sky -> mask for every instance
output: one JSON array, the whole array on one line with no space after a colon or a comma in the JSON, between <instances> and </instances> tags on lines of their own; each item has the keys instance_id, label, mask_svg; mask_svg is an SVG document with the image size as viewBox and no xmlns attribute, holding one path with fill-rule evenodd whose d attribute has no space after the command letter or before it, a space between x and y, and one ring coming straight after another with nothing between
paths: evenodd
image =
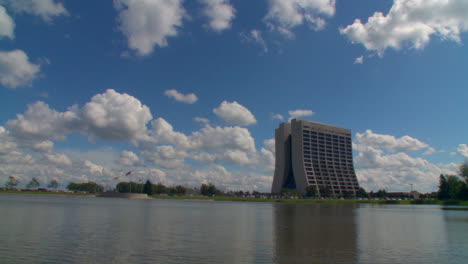
<instances>
[{"instance_id":1,"label":"sky","mask_svg":"<svg viewBox=\"0 0 468 264\"><path fill-rule=\"evenodd\" d=\"M427 192L437 190L439 174L457 174L458 166L468 158L468 103L468 50L465 45L468 37L468 0L397 0L389 1L360 0L350 1L320 0L116 0L112 1L0 0L0 185L13 175L24 185L34 177L44 186L55 178L63 189L70 182L93 181L110 188L120 181L150 181L198 188L203 183L212 183L224 190L270 191L274 168L274 129L291 118L300 118L347 128L352 131L354 163L360 185L367 190L409 191L411 183L416 191Z\"/></svg>"}]
</instances>

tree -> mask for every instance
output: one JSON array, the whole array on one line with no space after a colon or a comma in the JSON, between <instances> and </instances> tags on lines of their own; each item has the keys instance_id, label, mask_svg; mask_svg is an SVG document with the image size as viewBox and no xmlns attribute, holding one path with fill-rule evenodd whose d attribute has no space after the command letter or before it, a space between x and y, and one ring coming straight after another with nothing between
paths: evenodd
<instances>
[{"instance_id":1,"label":"tree","mask_svg":"<svg viewBox=\"0 0 468 264\"><path fill-rule=\"evenodd\" d=\"M214 196L222 193L221 191L216 188L214 184L208 183L210 184L202 184L200 188L200 193L205 196Z\"/></svg>"},{"instance_id":2,"label":"tree","mask_svg":"<svg viewBox=\"0 0 468 264\"><path fill-rule=\"evenodd\" d=\"M343 198L350 198L354 197L354 193L351 191L343 191Z\"/></svg>"},{"instance_id":3,"label":"tree","mask_svg":"<svg viewBox=\"0 0 468 264\"><path fill-rule=\"evenodd\" d=\"M157 183L159 184L153 185L153 192L156 194L166 194L167 192L167 187L161 183Z\"/></svg>"},{"instance_id":4,"label":"tree","mask_svg":"<svg viewBox=\"0 0 468 264\"><path fill-rule=\"evenodd\" d=\"M284 196L289 197L297 197L301 196L301 193L296 189L292 189L284 188L281 190L281 194Z\"/></svg>"},{"instance_id":5,"label":"tree","mask_svg":"<svg viewBox=\"0 0 468 264\"><path fill-rule=\"evenodd\" d=\"M50 188L56 189L58 186L58 181L56 179L52 179L48 185L47 187Z\"/></svg>"},{"instance_id":6,"label":"tree","mask_svg":"<svg viewBox=\"0 0 468 264\"><path fill-rule=\"evenodd\" d=\"M328 197L332 196L332 191L329 186L324 186L320 188L320 196L323 197Z\"/></svg>"},{"instance_id":7,"label":"tree","mask_svg":"<svg viewBox=\"0 0 468 264\"><path fill-rule=\"evenodd\" d=\"M34 176L31 181L28 183L26 187L29 189L32 189L37 188L41 185L40 184Z\"/></svg>"},{"instance_id":8,"label":"tree","mask_svg":"<svg viewBox=\"0 0 468 264\"><path fill-rule=\"evenodd\" d=\"M311 197L316 197L317 195L317 188L314 186L308 186L305 191L306 191L306 196Z\"/></svg>"},{"instance_id":9,"label":"tree","mask_svg":"<svg viewBox=\"0 0 468 264\"><path fill-rule=\"evenodd\" d=\"M5 188L9 189L13 189L14 188L19 184L19 180L18 180L13 176L9 176L8 180L5 184Z\"/></svg>"},{"instance_id":10,"label":"tree","mask_svg":"<svg viewBox=\"0 0 468 264\"><path fill-rule=\"evenodd\" d=\"M71 191L89 192L90 193L102 192L104 191L104 187L93 182L81 183L76 183L72 182L67 185L67 189Z\"/></svg>"},{"instance_id":11,"label":"tree","mask_svg":"<svg viewBox=\"0 0 468 264\"><path fill-rule=\"evenodd\" d=\"M440 200L444 200L449 198L448 189L448 185L446 177L442 174L441 174L439 178L439 189L437 194L437 198Z\"/></svg>"},{"instance_id":12,"label":"tree","mask_svg":"<svg viewBox=\"0 0 468 264\"><path fill-rule=\"evenodd\" d=\"M380 198L384 198L388 197L388 196L387 192L383 189L379 190L378 190L376 194L377 197Z\"/></svg>"},{"instance_id":13,"label":"tree","mask_svg":"<svg viewBox=\"0 0 468 264\"><path fill-rule=\"evenodd\" d=\"M459 175L463 178L464 178L466 183L468 183L468 161L466 161L460 166L459 171Z\"/></svg>"},{"instance_id":14,"label":"tree","mask_svg":"<svg viewBox=\"0 0 468 264\"><path fill-rule=\"evenodd\" d=\"M144 185L143 189L143 193L146 193L148 195L152 195L153 193L153 186L150 180L148 179Z\"/></svg>"},{"instance_id":15,"label":"tree","mask_svg":"<svg viewBox=\"0 0 468 264\"><path fill-rule=\"evenodd\" d=\"M186 192L187 191L186 188L180 185L176 185L178 186L175 186L175 193L178 195L184 195Z\"/></svg>"},{"instance_id":16,"label":"tree","mask_svg":"<svg viewBox=\"0 0 468 264\"><path fill-rule=\"evenodd\" d=\"M356 195L359 197L363 198L367 198L369 197L368 194L364 188L360 187Z\"/></svg>"}]
</instances>

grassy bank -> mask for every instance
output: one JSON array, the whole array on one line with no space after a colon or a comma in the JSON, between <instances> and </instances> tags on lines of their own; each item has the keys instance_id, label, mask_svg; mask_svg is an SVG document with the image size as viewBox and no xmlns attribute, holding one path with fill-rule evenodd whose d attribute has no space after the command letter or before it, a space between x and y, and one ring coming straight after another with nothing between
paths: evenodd
<instances>
[{"instance_id":1,"label":"grassy bank","mask_svg":"<svg viewBox=\"0 0 468 264\"><path fill-rule=\"evenodd\" d=\"M344 200L336 199L285 199L263 198L240 197L218 196L213 197L201 196L171 196L153 195L149 197L157 199L186 200L224 201L245 202L263 202L286 203L311 203L334 204L354 204L358 203L365 204L404 204L408 205L413 204L438 205L455 205L468 206L468 201L448 200L437 200L433 199L415 200L370 200L348 199ZM18 191L0 191L0 194L28 194L35 195L68 196L94 197L96 194L84 193L51 192Z\"/></svg>"},{"instance_id":2,"label":"grassy bank","mask_svg":"<svg viewBox=\"0 0 468 264\"><path fill-rule=\"evenodd\" d=\"M44 192L26 191L22 191L2 190L1 192L0 190L0 194L24 194L39 195L66 196L82 196L86 197L95 196L95 194L85 193L78 193L58 192Z\"/></svg>"},{"instance_id":3,"label":"grassy bank","mask_svg":"<svg viewBox=\"0 0 468 264\"><path fill-rule=\"evenodd\" d=\"M448 201L434 200L370 200L348 199L344 200L334 199L284 199L262 198L238 197L217 196L213 197L199 196L165 196L153 195L150 197L157 199L164 199L187 200L202 200L225 201L255 202L269 202L292 203L321 203L330 204L343 203L352 204L356 203L379 204L421 204L444 205L459 205L468 206L468 201L446 200Z\"/></svg>"}]
</instances>

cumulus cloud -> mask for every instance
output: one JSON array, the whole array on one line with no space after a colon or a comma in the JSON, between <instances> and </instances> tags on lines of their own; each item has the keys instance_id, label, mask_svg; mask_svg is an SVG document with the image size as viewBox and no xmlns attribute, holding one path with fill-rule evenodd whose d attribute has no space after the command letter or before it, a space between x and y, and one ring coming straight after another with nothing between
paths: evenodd
<instances>
[{"instance_id":1,"label":"cumulus cloud","mask_svg":"<svg viewBox=\"0 0 468 264\"><path fill-rule=\"evenodd\" d=\"M7 121L7 126L13 136L25 141L42 141L51 139L58 140L65 140L65 133L73 130L79 128L81 123L78 111L73 107L65 112L59 112L52 109L46 104L40 101L30 105L29 106L24 114L18 114L16 119Z\"/></svg>"},{"instance_id":2,"label":"cumulus cloud","mask_svg":"<svg viewBox=\"0 0 468 264\"><path fill-rule=\"evenodd\" d=\"M163 145L161 146L154 146L142 152L142 154L146 160L151 162L159 167L169 169L182 168L184 165L184 159L187 155L185 151L178 150L171 145Z\"/></svg>"},{"instance_id":3,"label":"cumulus cloud","mask_svg":"<svg viewBox=\"0 0 468 264\"><path fill-rule=\"evenodd\" d=\"M370 130L367 130L363 133L356 133L356 140L358 144L374 147L380 148L384 148L390 151L395 152L401 152L416 151L428 147L427 144L415 138L409 136L405 136L398 138L391 135L377 134Z\"/></svg>"},{"instance_id":4,"label":"cumulus cloud","mask_svg":"<svg viewBox=\"0 0 468 264\"><path fill-rule=\"evenodd\" d=\"M243 32L240 34L242 41L247 42L255 43L255 44L259 45L264 53L268 52L268 48L266 42L263 37L261 31L256 29L253 29L247 34Z\"/></svg>"},{"instance_id":5,"label":"cumulus cloud","mask_svg":"<svg viewBox=\"0 0 468 264\"><path fill-rule=\"evenodd\" d=\"M364 57L362 56L358 57L357 57L354 62L354 64L363 64L364 60Z\"/></svg>"},{"instance_id":6,"label":"cumulus cloud","mask_svg":"<svg viewBox=\"0 0 468 264\"><path fill-rule=\"evenodd\" d=\"M77 132L86 134L93 139L116 140L123 141L128 140L133 141L144 139L147 135L147 130L146 125L152 118L149 108L142 104L138 99L125 93L121 94L113 90L109 89L104 93L95 95L90 102L86 103L81 110L77 105L70 107L66 112L59 112L50 108L48 105L40 101L28 106L27 111L23 114L18 114L16 119L7 121L7 125L13 136L25 142L30 141L36 142L53 139L54 140L64 140L67 133Z\"/></svg>"},{"instance_id":7,"label":"cumulus cloud","mask_svg":"<svg viewBox=\"0 0 468 264\"><path fill-rule=\"evenodd\" d=\"M214 31L219 32L230 28L233 20L235 16L235 10L233 6L229 2L229 0L198 0L205 6L203 10L203 14L209 18L209 22L207 26Z\"/></svg>"},{"instance_id":8,"label":"cumulus cloud","mask_svg":"<svg viewBox=\"0 0 468 264\"><path fill-rule=\"evenodd\" d=\"M275 152L275 139L273 138L265 140L264 140L263 144L267 147L267 149L273 152Z\"/></svg>"},{"instance_id":9,"label":"cumulus cloud","mask_svg":"<svg viewBox=\"0 0 468 264\"><path fill-rule=\"evenodd\" d=\"M204 125L209 124L210 120L209 122L209 119L200 117L194 117L193 120L194 121L198 123L204 124L206 124Z\"/></svg>"},{"instance_id":10,"label":"cumulus cloud","mask_svg":"<svg viewBox=\"0 0 468 264\"><path fill-rule=\"evenodd\" d=\"M423 192L433 191L437 189L438 177L441 173L448 174L456 173L454 166L436 165L423 158L411 155L405 152L427 148L425 152L431 152L433 149L426 144L414 138L407 136L397 138L391 135L375 134L370 129L363 133L356 133L356 142L353 147L357 154L354 160L356 165L356 173L358 177L360 185L369 190L387 189L390 191L409 191L410 184L414 185L416 190Z\"/></svg>"},{"instance_id":11,"label":"cumulus cloud","mask_svg":"<svg viewBox=\"0 0 468 264\"><path fill-rule=\"evenodd\" d=\"M137 155L134 152L130 151L122 151L118 160L118 163L125 166L132 166L141 165L141 161Z\"/></svg>"},{"instance_id":12,"label":"cumulus cloud","mask_svg":"<svg viewBox=\"0 0 468 264\"><path fill-rule=\"evenodd\" d=\"M280 114L273 114L272 117L272 119L277 120L283 121L284 120L284 116Z\"/></svg>"},{"instance_id":13,"label":"cumulus cloud","mask_svg":"<svg viewBox=\"0 0 468 264\"><path fill-rule=\"evenodd\" d=\"M5 37L12 39L14 38L14 32L15 24L13 20L8 14L3 6L0 5L0 38Z\"/></svg>"},{"instance_id":14,"label":"cumulus cloud","mask_svg":"<svg viewBox=\"0 0 468 264\"><path fill-rule=\"evenodd\" d=\"M51 0L15 0L13 1L6 1L14 12L21 13L23 12L26 13L39 16L43 19L48 22L55 16L68 15L69 13L65 8L62 3ZM4 0L1 2L5 2Z\"/></svg>"},{"instance_id":15,"label":"cumulus cloud","mask_svg":"<svg viewBox=\"0 0 468 264\"><path fill-rule=\"evenodd\" d=\"M387 48L400 49L405 44L414 49L421 49L428 44L432 36L437 36L444 39L460 42L460 33L468 30L468 2L451 0L441 1L405 0L394 0L390 11L385 15L381 12L375 12L373 16L369 17L367 23L363 23L360 19L356 19L353 24L340 29L340 32L347 37L354 43L362 44L368 50L377 51L382 56Z\"/></svg>"},{"instance_id":16,"label":"cumulus cloud","mask_svg":"<svg viewBox=\"0 0 468 264\"><path fill-rule=\"evenodd\" d=\"M468 144L460 144L458 147L457 151L459 155L464 156L462 157L468 158Z\"/></svg>"},{"instance_id":17,"label":"cumulus cloud","mask_svg":"<svg viewBox=\"0 0 468 264\"><path fill-rule=\"evenodd\" d=\"M255 124L256 120L253 114L245 107L235 101L231 102L224 101L216 108L212 110L216 115L227 123L233 125L242 125L242 126Z\"/></svg>"},{"instance_id":18,"label":"cumulus cloud","mask_svg":"<svg viewBox=\"0 0 468 264\"><path fill-rule=\"evenodd\" d=\"M30 62L28 57L24 51L20 50L14 50L12 51L0 51L0 84L8 88L12 88L13 89L22 86L30 86L33 80L37 78L40 70L40 65L34 64Z\"/></svg>"},{"instance_id":19,"label":"cumulus cloud","mask_svg":"<svg viewBox=\"0 0 468 264\"><path fill-rule=\"evenodd\" d=\"M157 118L150 123L152 128L149 133L151 141L158 143L166 143L174 144L180 147L185 148L189 148L191 144L189 138L185 134L178 132L174 131L172 125L162 118Z\"/></svg>"},{"instance_id":20,"label":"cumulus cloud","mask_svg":"<svg viewBox=\"0 0 468 264\"><path fill-rule=\"evenodd\" d=\"M288 113L290 117L289 119L298 118L307 116L311 116L315 114L313 111L309 110L305 110L297 109L299 110L294 110L288 111Z\"/></svg>"},{"instance_id":21,"label":"cumulus cloud","mask_svg":"<svg viewBox=\"0 0 468 264\"><path fill-rule=\"evenodd\" d=\"M177 101L189 104L193 104L193 103L197 102L198 98L197 97L194 93L187 94L183 94L174 89L170 89L172 90L167 90L163 93L167 96L176 100Z\"/></svg>"},{"instance_id":22,"label":"cumulus cloud","mask_svg":"<svg viewBox=\"0 0 468 264\"><path fill-rule=\"evenodd\" d=\"M60 166L69 166L73 163L72 162L66 155L58 153L43 153L43 156L50 162Z\"/></svg>"},{"instance_id":23,"label":"cumulus cloud","mask_svg":"<svg viewBox=\"0 0 468 264\"><path fill-rule=\"evenodd\" d=\"M287 37L292 38L294 35L291 30L295 27L305 24L314 30L320 30L324 28L326 24L325 19L321 16L330 17L335 14L335 0L270 0L268 3L268 12L264 19L270 28L278 31Z\"/></svg>"},{"instance_id":24,"label":"cumulus cloud","mask_svg":"<svg viewBox=\"0 0 468 264\"><path fill-rule=\"evenodd\" d=\"M207 126L198 131L193 133L190 139L194 148L197 148L207 150L223 151L228 149L245 151L246 152L256 152L255 144L254 140L250 133L248 129L240 127L215 127Z\"/></svg>"},{"instance_id":25,"label":"cumulus cloud","mask_svg":"<svg viewBox=\"0 0 468 264\"><path fill-rule=\"evenodd\" d=\"M141 103L138 99L125 93L119 93L109 88L105 93L93 96L90 102L86 103L81 111L83 121L89 134L94 137L107 140L135 140L144 138L147 133L146 125L152 118L149 108Z\"/></svg>"},{"instance_id":26,"label":"cumulus cloud","mask_svg":"<svg viewBox=\"0 0 468 264\"><path fill-rule=\"evenodd\" d=\"M17 150L17 146L15 142L11 137L7 131L3 126L0 126L0 156L3 155L7 155Z\"/></svg>"},{"instance_id":27,"label":"cumulus cloud","mask_svg":"<svg viewBox=\"0 0 468 264\"><path fill-rule=\"evenodd\" d=\"M182 26L185 13L181 0L116 0L113 5L119 13L118 18L119 30L126 36L129 48L136 51L138 55L144 56L152 53L155 46L164 47L168 45L167 38L177 36L178 30Z\"/></svg>"}]
</instances>

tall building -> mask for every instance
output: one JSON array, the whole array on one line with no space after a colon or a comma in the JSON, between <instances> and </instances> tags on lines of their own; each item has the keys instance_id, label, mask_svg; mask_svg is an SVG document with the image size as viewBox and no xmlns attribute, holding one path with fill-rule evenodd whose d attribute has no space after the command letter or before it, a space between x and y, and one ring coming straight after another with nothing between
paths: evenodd
<instances>
[{"instance_id":1,"label":"tall building","mask_svg":"<svg viewBox=\"0 0 468 264\"><path fill-rule=\"evenodd\" d=\"M341 194L343 195L347 193L355 195L359 187L353 164L351 133L349 129L298 119L292 119L290 123L282 123L275 131L275 145L276 155L275 172L272 187L272 193L280 193L283 188L292 189L296 189L302 193L305 193L308 187L316 188L317 194L336 196Z\"/></svg>"}]
</instances>

